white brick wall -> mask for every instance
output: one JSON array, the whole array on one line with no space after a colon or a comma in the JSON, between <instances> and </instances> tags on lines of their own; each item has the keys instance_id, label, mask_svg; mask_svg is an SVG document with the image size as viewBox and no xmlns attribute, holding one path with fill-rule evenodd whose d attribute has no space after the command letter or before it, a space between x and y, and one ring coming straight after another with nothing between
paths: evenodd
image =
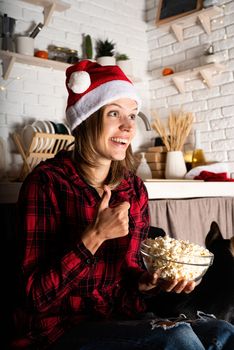
<instances>
[{"instance_id":1,"label":"white brick wall","mask_svg":"<svg viewBox=\"0 0 234 350\"><path fill-rule=\"evenodd\" d=\"M222 14L212 21L212 32L210 36L206 34L200 25L196 24L187 27L184 31L184 43L178 43L173 34L164 28L156 28L155 23L156 11L159 0L65 0L72 5L70 9L64 12L55 12L48 26L44 28L35 40L35 48L43 50L52 44L77 49L81 57L82 34L90 34L94 40L107 38L115 42L117 51L126 53L132 58L134 75L142 80L136 86L143 99L143 111L150 117L150 109L155 110L164 117L168 116L168 111L179 107L183 104L184 109L193 111L196 116L196 122L194 127L201 130L202 145L209 160L226 161L234 161L234 135L233 131L234 89L234 1L226 0L221 1L226 5ZM37 119L47 119L57 121L64 121L67 94L64 84L64 72L53 70L46 68L15 64L9 79L5 81L1 80L1 85L6 86L6 90L0 92L0 139L4 144L7 161L7 172L11 173L21 159L17 154L11 135L14 131L19 130L26 124ZM210 42L214 43L215 49L223 58L222 63L226 64L226 71L214 77L214 85L209 90L199 78L193 78L185 82L186 94L179 94L175 86L167 79L161 79L162 67L171 66L178 71L199 66L204 49ZM17 19L15 34L28 34L38 22L43 22L42 8L19 0L1 0L0 5L1 12ZM139 120L139 129L133 145L134 150L138 150L150 144L156 133L144 131L143 123ZM16 76L20 76L21 80L16 80Z\"/></svg>"},{"instance_id":2,"label":"white brick wall","mask_svg":"<svg viewBox=\"0 0 234 350\"><path fill-rule=\"evenodd\" d=\"M146 0L146 16L148 23L147 34L149 49L149 69L151 76L149 84L151 96L151 106L152 110L157 110L158 114L164 117L168 115L168 110L178 108L182 105L184 110L193 111L196 116L196 122L193 128L201 130L201 141L208 160L227 161L234 161L234 78L233 74L234 68L234 1L227 0L223 0L218 3L225 5L223 13L211 21L212 33L208 36L199 24L194 24L184 29L184 41L181 43L177 42L173 34L166 31L164 27L155 28L155 24L156 9L160 0ZM169 66L173 68L177 71L181 71L201 65L201 57L205 49L211 41L214 45L215 49L222 57L222 63L226 65L226 71L214 77L213 87L209 90L199 78L185 81L186 94L179 94L174 86L166 80L161 78L161 72L164 66Z\"/></svg>"},{"instance_id":3,"label":"white brick wall","mask_svg":"<svg viewBox=\"0 0 234 350\"><path fill-rule=\"evenodd\" d=\"M71 5L70 9L64 12L54 12L52 18L47 27L44 27L35 40L35 49L46 50L49 45L53 44L78 50L80 56L82 56L82 34L88 34L92 35L94 48L96 39L109 39L116 43L116 51L125 53L132 59L134 75L142 80L136 86L143 98L143 112L148 113L148 78L147 73L148 51L146 32L146 24L144 19L145 9L145 0L139 0L85 0L81 1L73 0L64 0ZM25 124L38 120L46 119L54 121L64 121L67 95L65 87L65 72L45 68L25 65L16 63L12 71L10 77L7 81L1 80L0 84L6 87L6 91L0 91L0 140L4 145L7 163L6 170L8 175L14 176L12 169L18 169L16 162L21 162L21 158L16 153L16 149L11 135L14 131L21 130ZM1 0L0 5L1 14L6 13L17 20L15 30L16 34L29 34L38 22L43 22L43 8L17 0ZM139 120L139 131L133 145L136 151L150 139L149 134L145 131L141 120ZM0 168L0 178L3 173ZM20 80L15 79L20 76Z\"/></svg>"}]
</instances>

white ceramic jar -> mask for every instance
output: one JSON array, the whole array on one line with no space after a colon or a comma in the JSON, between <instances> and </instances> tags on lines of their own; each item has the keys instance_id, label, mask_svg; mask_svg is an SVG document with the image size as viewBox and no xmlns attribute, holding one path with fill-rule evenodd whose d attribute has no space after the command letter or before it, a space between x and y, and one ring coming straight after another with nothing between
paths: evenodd
<instances>
[{"instance_id":1,"label":"white ceramic jar","mask_svg":"<svg viewBox=\"0 0 234 350\"><path fill-rule=\"evenodd\" d=\"M171 151L167 152L166 162L165 173L165 178L168 179L180 179L184 178L184 177L187 172L186 166L182 151Z\"/></svg>"}]
</instances>

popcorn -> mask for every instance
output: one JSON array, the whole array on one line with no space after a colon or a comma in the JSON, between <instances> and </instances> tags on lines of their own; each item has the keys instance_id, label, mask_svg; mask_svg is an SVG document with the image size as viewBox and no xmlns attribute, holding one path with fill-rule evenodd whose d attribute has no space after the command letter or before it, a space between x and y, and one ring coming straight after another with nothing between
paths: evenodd
<instances>
[{"instance_id":1,"label":"popcorn","mask_svg":"<svg viewBox=\"0 0 234 350\"><path fill-rule=\"evenodd\" d=\"M161 269L160 277L167 280L176 279L196 280L204 274L212 262L213 256L207 249L203 247L185 240L177 240L166 235L165 237L158 237L154 239L147 238L142 245L142 250L143 258L149 271L153 272L158 269Z\"/></svg>"}]
</instances>

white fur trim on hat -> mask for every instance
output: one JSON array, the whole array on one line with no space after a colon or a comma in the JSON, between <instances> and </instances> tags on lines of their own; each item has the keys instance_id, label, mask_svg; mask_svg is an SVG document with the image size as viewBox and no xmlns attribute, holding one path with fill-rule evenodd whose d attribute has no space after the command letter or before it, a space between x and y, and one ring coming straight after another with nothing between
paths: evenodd
<instances>
[{"instance_id":1,"label":"white fur trim on hat","mask_svg":"<svg viewBox=\"0 0 234 350\"><path fill-rule=\"evenodd\" d=\"M85 92L89 87L91 83L91 81L89 73L85 71L80 71L76 72L73 72L70 77L68 84L68 86L74 93L78 93L79 94Z\"/></svg>"},{"instance_id":2,"label":"white fur trim on hat","mask_svg":"<svg viewBox=\"0 0 234 350\"><path fill-rule=\"evenodd\" d=\"M122 80L114 80L105 83L101 85L90 91L83 96L73 105L69 107L66 112L66 116L70 126L73 131L80 123L85 120L95 112L105 105L114 101L121 98L128 98L132 99L136 101L138 106L138 111L140 110L141 104L141 100L134 87L130 82Z\"/></svg>"}]
</instances>

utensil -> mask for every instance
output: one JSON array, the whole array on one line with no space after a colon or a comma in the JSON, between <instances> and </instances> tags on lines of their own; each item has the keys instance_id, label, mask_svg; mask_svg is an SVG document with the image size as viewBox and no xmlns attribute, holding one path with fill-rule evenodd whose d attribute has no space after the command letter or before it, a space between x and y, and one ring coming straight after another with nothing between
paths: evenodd
<instances>
[{"instance_id":1,"label":"utensil","mask_svg":"<svg viewBox=\"0 0 234 350\"><path fill-rule=\"evenodd\" d=\"M44 25L41 23L39 23L34 29L30 35L29 36L29 37L34 38L37 36L42 29Z\"/></svg>"}]
</instances>

